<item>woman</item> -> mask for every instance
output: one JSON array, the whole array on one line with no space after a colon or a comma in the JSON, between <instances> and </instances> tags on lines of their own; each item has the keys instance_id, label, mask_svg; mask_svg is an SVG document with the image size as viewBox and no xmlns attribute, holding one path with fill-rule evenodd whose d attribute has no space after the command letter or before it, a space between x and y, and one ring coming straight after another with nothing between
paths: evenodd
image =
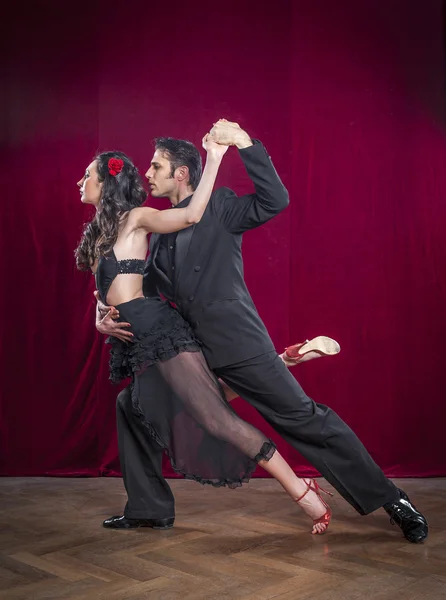
<instances>
[{"instance_id":1,"label":"woman","mask_svg":"<svg viewBox=\"0 0 446 600\"><path fill-rule=\"evenodd\" d=\"M98 292L103 303L116 306L120 319L130 323L133 336L130 344L111 337L110 379L117 382L130 376L132 402L147 430L168 454L174 469L188 478L217 486L236 487L247 481L258 464L278 480L290 496L313 520L312 534L325 533L331 517L331 510L322 498L318 483L298 478L276 449L274 443L255 428L238 417L227 402L220 384L208 366L188 324L169 303L159 298L145 298L142 291L142 278L148 246L147 234L151 232L166 233L178 231L200 221L209 200L220 163L228 147L215 144L209 134L203 138L203 146L207 152L207 159L202 178L188 207L161 211L141 206L146 198L137 169L125 154L113 151L100 154L88 167L83 178L78 182L83 202L96 206L96 215L86 227L75 255L79 270L91 270L95 275Z\"/></svg>"}]
</instances>

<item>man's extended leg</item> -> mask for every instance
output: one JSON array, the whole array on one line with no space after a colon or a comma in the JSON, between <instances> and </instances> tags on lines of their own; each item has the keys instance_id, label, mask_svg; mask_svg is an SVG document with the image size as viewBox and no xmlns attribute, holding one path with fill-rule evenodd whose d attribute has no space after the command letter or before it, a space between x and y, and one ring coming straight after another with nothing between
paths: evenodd
<instances>
[{"instance_id":1,"label":"man's extended leg","mask_svg":"<svg viewBox=\"0 0 446 600\"><path fill-rule=\"evenodd\" d=\"M356 435L333 410L326 406L316 403L307 396L276 353L271 352L237 364L216 369L216 374L242 397L252 404L274 429L316 467L319 471L358 512L364 515L384 506L401 528L407 539L414 542L423 541L427 535L427 524L424 518L410 503L378 467Z\"/></svg>"}]
</instances>

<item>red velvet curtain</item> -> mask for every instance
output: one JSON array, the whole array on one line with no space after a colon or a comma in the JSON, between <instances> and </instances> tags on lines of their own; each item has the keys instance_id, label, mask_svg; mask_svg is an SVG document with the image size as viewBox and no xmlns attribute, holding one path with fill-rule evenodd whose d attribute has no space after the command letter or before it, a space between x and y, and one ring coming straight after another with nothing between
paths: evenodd
<instances>
[{"instance_id":1,"label":"red velvet curtain","mask_svg":"<svg viewBox=\"0 0 446 600\"><path fill-rule=\"evenodd\" d=\"M207 2L129 3L91 2L86 8L50 1L5 16L7 28L1 42L10 59L3 69L1 264L3 291L0 297L2 379L0 413L0 473L4 475L103 475L119 473L115 425L115 387L108 383L107 350L94 327L93 278L76 271L72 254L89 211L80 204L76 182L97 150L120 148L132 156L143 172L150 162L153 136L166 135L189 138L198 144L215 119L223 116L237 121L253 135L263 140L291 194L291 207L274 221L245 235L244 250L247 283L279 351L288 343L323 333L337 338L342 346L342 355L297 367L293 372L313 399L331 405L355 430L389 476L446 476L446 454L441 445L446 414L444 389L446 178L445 92L442 2L409 3L404 0L340 1L281 0L264 6L256 0L229 0L216 8ZM242 415L270 434L298 473L312 473L305 460L276 436L250 406L239 400L235 406ZM228 153L218 182L243 193L252 189L235 150Z\"/></svg>"}]
</instances>

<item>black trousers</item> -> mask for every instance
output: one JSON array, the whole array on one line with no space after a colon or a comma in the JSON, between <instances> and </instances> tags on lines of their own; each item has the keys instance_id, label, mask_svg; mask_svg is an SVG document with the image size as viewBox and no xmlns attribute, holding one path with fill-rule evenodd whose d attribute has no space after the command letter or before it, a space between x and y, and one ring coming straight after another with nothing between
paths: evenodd
<instances>
[{"instance_id":1,"label":"black trousers","mask_svg":"<svg viewBox=\"0 0 446 600\"><path fill-rule=\"evenodd\" d=\"M333 410L310 399L275 352L270 352L243 362L215 369L215 374L221 378L255 408L278 433L307 459L360 514L368 514L399 497L397 489L376 464L356 435ZM161 471L162 448L158 447L133 412L129 388L118 395L118 438L122 471L129 499L124 514L130 518L150 518L174 516L174 503L172 493Z\"/></svg>"},{"instance_id":2,"label":"black trousers","mask_svg":"<svg viewBox=\"0 0 446 600\"><path fill-rule=\"evenodd\" d=\"M128 500L125 508L124 515L129 518L162 518L175 516L175 506L173 494L162 473L162 459L164 450L155 440L144 425L137 411L133 406L130 386L126 386L117 397L117 422L119 455L124 484L128 495Z\"/></svg>"}]
</instances>

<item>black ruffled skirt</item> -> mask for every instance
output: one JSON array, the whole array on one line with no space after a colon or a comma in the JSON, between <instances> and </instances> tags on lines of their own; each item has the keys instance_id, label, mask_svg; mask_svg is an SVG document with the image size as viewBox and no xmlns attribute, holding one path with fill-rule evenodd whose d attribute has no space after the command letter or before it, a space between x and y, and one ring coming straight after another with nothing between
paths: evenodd
<instances>
[{"instance_id":1,"label":"black ruffled skirt","mask_svg":"<svg viewBox=\"0 0 446 600\"><path fill-rule=\"evenodd\" d=\"M275 452L275 444L255 428L241 419L230 406L216 377L210 370L189 325L169 303L158 298L140 298L119 305L120 320L130 322L135 341L127 343L111 337L106 341L111 344L110 377L116 384L129 376L133 405L148 432L167 453L175 471L190 479L215 486L237 487L249 479L260 459L269 460Z\"/></svg>"}]
</instances>

